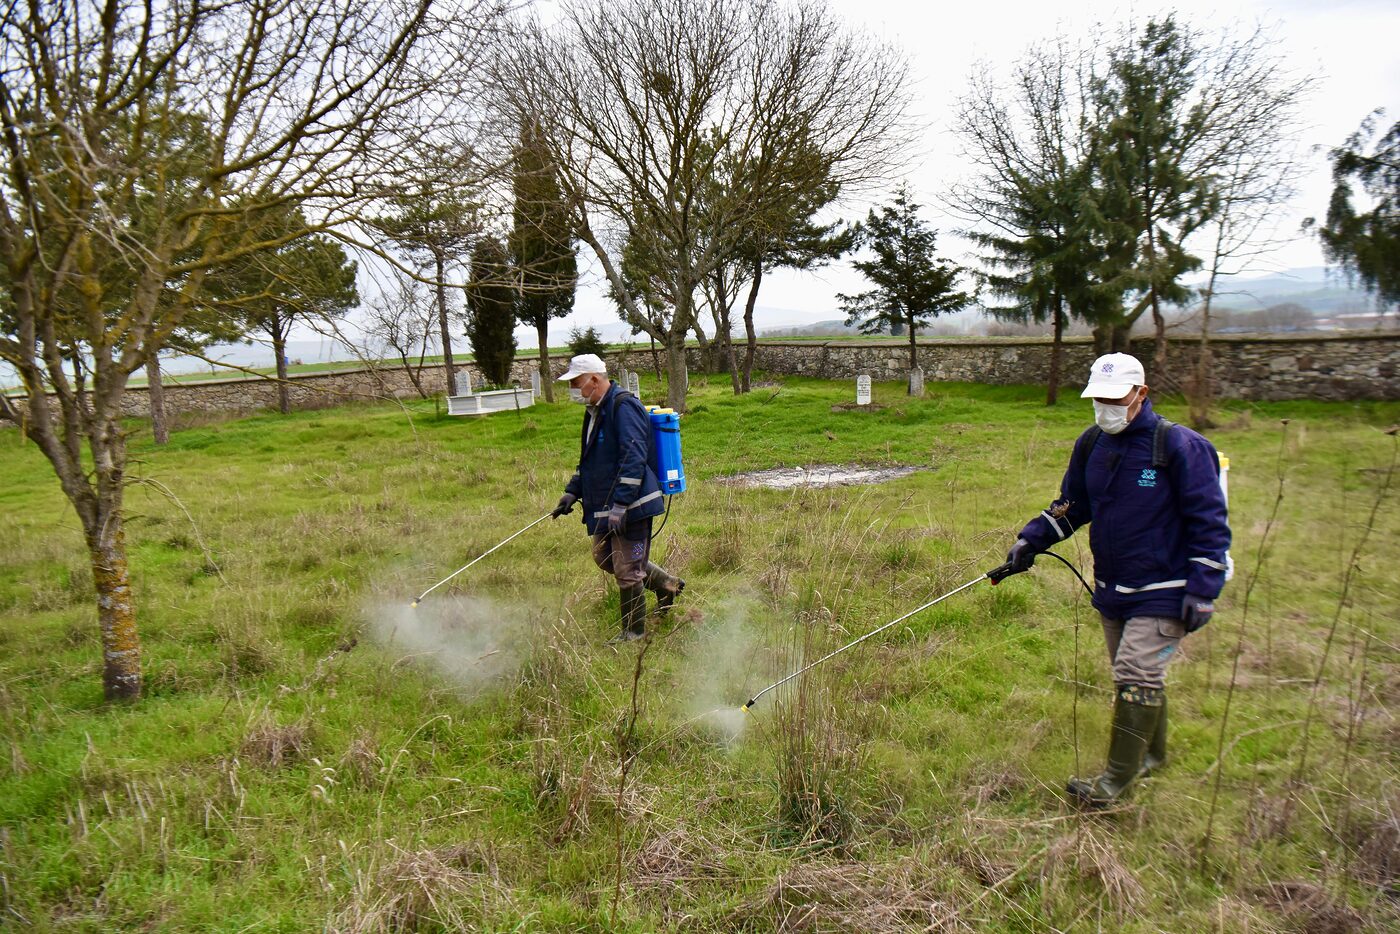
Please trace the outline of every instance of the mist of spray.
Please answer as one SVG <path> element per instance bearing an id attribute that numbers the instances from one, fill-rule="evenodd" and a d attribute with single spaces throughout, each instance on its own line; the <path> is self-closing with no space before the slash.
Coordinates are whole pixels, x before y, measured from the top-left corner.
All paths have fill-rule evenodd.
<path id="1" fill-rule="evenodd" d="M 516 670 L 524 654 L 528 629 L 528 614 L 516 607 L 508 607 L 484 598 L 459 596 L 432 597 L 416 607 L 407 606 L 401 599 L 376 601 L 365 609 L 371 635 L 397 658 L 396 664 L 409 661 L 426 665 L 465 688 L 476 689 L 501 676 Z"/>
<path id="2" fill-rule="evenodd" d="M 696 638 L 688 642 L 681 697 L 688 701 L 683 715 L 698 722 L 724 743 L 732 745 L 741 738 L 750 717 L 738 705 L 762 678 L 758 666 L 758 640 L 748 624 L 754 600 L 739 595 L 711 609 L 706 624 L 697 630 Z"/>

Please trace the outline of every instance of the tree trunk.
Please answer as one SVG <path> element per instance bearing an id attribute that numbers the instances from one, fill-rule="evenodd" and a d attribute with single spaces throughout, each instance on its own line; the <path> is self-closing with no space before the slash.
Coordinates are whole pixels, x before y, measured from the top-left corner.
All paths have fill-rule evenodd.
<path id="1" fill-rule="evenodd" d="M 697 339 L 702 372 L 709 373 L 715 371 L 712 358 L 711 343 L 704 332 L 698 319 L 691 324 Z M 668 365 L 670 359 L 668 354 Z"/>
<path id="2" fill-rule="evenodd" d="M 662 379 L 662 369 L 659 360 L 659 356 L 656 347 L 655 336 L 648 334 L 655 374 L 658 381 Z"/>
<path id="3" fill-rule="evenodd" d="M 917 360 L 917 344 L 915 320 L 913 315 L 911 314 L 908 321 L 908 330 L 910 357 L 909 367 L 911 372 L 918 365 Z M 907 392 L 912 391 L 912 384 L 907 387 Z"/>
<path id="4" fill-rule="evenodd" d="M 435 272 L 436 292 L 446 387 L 448 396 L 457 394 L 451 335 L 449 323 L 445 281 L 445 257 L 441 254 L 435 254 Z"/>
<path id="5" fill-rule="evenodd" d="M 1155 285 L 1151 289 L 1151 303 L 1154 326 L 1154 350 L 1152 371 L 1152 379 L 1154 384 L 1164 386 L 1175 386 L 1168 373 L 1167 360 L 1167 349 L 1165 320 L 1160 310 L 1159 298 Z"/>
<path id="6" fill-rule="evenodd" d="M 1057 295 L 1054 300 L 1053 317 L 1053 337 L 1048 378 L 1046 405 L 1052 406 L 1057 404 L 1059 384 L 1062 377 L 1062 363 L 1064 319 L 1062 299 Z"/>
<path id="7" fill-rule="evenodd" d="M 136 700 L 141 694 L 141 648 L 136 626 L 120 507 L 112 508 L 103 515 L 99 505 L 99 522 L 95 533 L 89 533 L 89 548 L 98 606 L 98 615 L 103 655 L 103 678 L 104 696 L 109 701 Z"/>
<path id="8" fill-rule="evenodd" d="M 665 346 L 667 358 L 667 405 L 680 414 L 686 411 L 687 364 L 685 345 L 685 330 L 675 329 L 668 335 Z"/>
<path id="9" fill-rule="evenodd" d="M 169 433 L 162 379 L 162 375 L 157 352 L 153 350 L 148 356 L 145 366 L 148 383 L 148 398 L 154 443 L 160 447 L 169 442 Z"/>
<path id="10" fill-rule="evenodd" d="M 753 276 L 745 309 L 744 318 L 746 337 L 746 346 L 741 383 L 742 392 L 747 393 L 751 391 L 752 372 L 756 351 L 756 334 L 754 322 L 755 309 L 763 272 L 763 264 L 759 262 L 754 264 Z"/>
<path id="11" fill-rule="evenodd" d="M 286 333 L 280 323 L 273 326 L 272 333 L 276 369 L 279 411 L 285 415 L 290 413 L 290 399 L 288 382 L 288 368 L 286 354 Z"/>
<path id="12" fill-rule="evenodd" d="M 538 366 L 541 379 L 542 388 L 546 401 L 550 403 L 554 401 L 552 385 L 553 381 L 551 373 L 548 349 L 548 320 L 542 317 L 537 323 L 537 333 L 539 357 Z"/>
<path id="13" fill-rule="evenodd" d="M 732 389 L 735 395 L 741 395 L 744 391 L 741 385 L 741 380 L 732 334 L 728 327 L 729 322 L 725 321 L 726 331 L 724 343 L 724 349 L 726 356 L 726 364 L 730 374 Z"/>
<path id="14" fill-rule="evenodd" d="M 1202 320 L 1199 346 L 1188 394 L 1190 428 L 1200 431 L 1215 427 L 1210 415 L 1213 402 L 1213 357 L 1209 334 L 1210 314 L 1217 272 L 1213 269 L 1205 292 L 1202 310 Z"/>

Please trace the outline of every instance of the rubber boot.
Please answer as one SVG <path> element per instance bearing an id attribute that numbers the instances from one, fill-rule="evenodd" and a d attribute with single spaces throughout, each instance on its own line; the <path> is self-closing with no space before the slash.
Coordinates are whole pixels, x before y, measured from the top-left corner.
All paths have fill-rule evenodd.
<path id="1" fill-rule="evenodd" d="M 1160 696 L 1162 701 L 1155 731 L 1145 753 L 1142 772 L 1140 777 L 1146 777 L 1160 770 L 1165 766 L 1167 759 L 1168 706 L 1165 692 Z"/>
<path id="2" fill-rule="evenodd" d="M 1163 692 L 1159 689 L 1124 686 L 1117 693 L 1106 768 L 1093 779 L 1071 778 L 1067 785 L 1068 794 L 1081 806 L 1097 809 L 1109 807 L 1116 803 L 1141 772 L 1147 747 L 1155 735 L 1162 708 Z"/>
<path id="3" fill-rule="evenodd" d="M 607 644 L 615 644 L 628 642 L 643 638 L 645 634 L 646 608 L 646 590 L 641 584 L 622 588 L 620 601 L 622 628 L 620 633 Z"/>
<path id="4" fill-rule="evenodd" d="M 673 577 L 662 567 L 652 562 L 647 562 L 645 587 L 655 593 L 657 598 L 656 613 L 658 617 L 664 617 L 674 604 L 676 599 L 686 587 L 685 580 Z"/>

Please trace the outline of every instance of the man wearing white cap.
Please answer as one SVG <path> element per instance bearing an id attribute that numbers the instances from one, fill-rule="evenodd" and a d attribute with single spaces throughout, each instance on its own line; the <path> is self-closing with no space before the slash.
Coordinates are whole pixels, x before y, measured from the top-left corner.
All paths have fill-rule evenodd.
<path id="1" fill-rule="evenodd" d="M 654 444 L 648 414 L 637 398 L 608 379 L 605 361 L 593 353 L 572 357 L 569 368 L 558 380 L 569 382 L 572 397 L 586 405 L 578 467 L 553 513 L 554 518 L 570 513 L 577 502 L 582 501 L 584 523 L 593 540 L 592 553 L 597 566 L 617 579 L 621 594 L 622 629 L 612 642 L 630 641 L 645 636 L 646 606 L 645 591 L 650 588 L 657 596 L 657 613 L 667 612 L 685 585 L 649 559 L 652 519 L 664 510 L 663 493 L 652 465 Z"/>
<path id="2" fill-rule="evenodd" d="M 1096 422 L 1076 441 L 1058 498 L 1022 530 L 1007 559 L 1012 574 L 1030 569 L 1036 555 L 1088 524 L 1095 572 L 1094 607 L 1100 612 L 1116 688 L 1113 721 L 1106 770 L 1092 779 L 1071 778 L 1067 790 L 1078 803 L 1095 808 L 1112 805 L 1136 778 L 1166 764 L 1166 723 L 1165 671 L 1182 637 L 1208 623 L 1224 581 L 1230 536 L 1216 450 L 1202 435 L 1157 416 L 1149 400 L 1143 365 L 1129 354 L 1115 353 L 1095 359 L 1083 398 L 1092 398 Z"/>

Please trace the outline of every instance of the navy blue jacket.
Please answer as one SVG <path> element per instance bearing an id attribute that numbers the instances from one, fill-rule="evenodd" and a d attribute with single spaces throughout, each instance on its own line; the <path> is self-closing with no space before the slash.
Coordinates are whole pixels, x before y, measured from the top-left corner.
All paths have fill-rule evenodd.
<path id="1" fill-rule="evenodd" d="M 1167 437 L 1165 469 L 1153 468 L 1153 437 L 1159 418 L 1148 401 L 1124 431 L 1116 435 L 1101 433 L 1089 451 L 1087 432 L 1075 446 L 1057 501 L 1024 528 L 1021 535 L 1038 553 L 1071 536 L 1078 528 L 1091 523 L 1090 542 L 1095 571 L 1094 607 L 1113 620 L 1140 615 L 1180 618 L 1184 594 L 1214 599 L 1223 587 L 1230 533 L 1224 496 L 1219 484 L 1219 460 L 1211 442 L 1183 425 L 1170 428 Z"/>
<path id="2" fill-rule="evenodd" d="M 566 486 L 566 492 L 580 498 L 583 509 L 583 520 L 590 535 L 608 531 L 607 516 L 613 504 L 625 506 L 628 525 L 659 514 L 665 509 L 659 480 L 650 466 L 653 440 L 649 417 L 640 401 L 613 382 L 600 404 L 585 413 L 581 438 L 581 455 L 577 470 Z M 590 434 L 590 419 L 597 417 L 597 424 Z"/>

